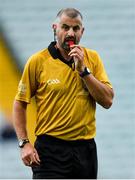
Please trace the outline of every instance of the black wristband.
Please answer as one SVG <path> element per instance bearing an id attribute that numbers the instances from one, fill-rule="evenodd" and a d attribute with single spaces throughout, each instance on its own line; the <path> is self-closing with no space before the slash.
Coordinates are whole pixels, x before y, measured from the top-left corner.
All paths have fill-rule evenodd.
<path id="1" fill-rule="evenodd" d="M 22 148 L 23 148 L 26 143 L 29 143 L 29 139 L 19 139 L 19 147 Z"/>
<path id="2" fill-rule="evenodd" d="M 79 73 L 79 74 L 82 78 L 87 75 L 89 75 L 91 73 L 89 69 L 90 68 L 85 67 L 83 72 Z"/>

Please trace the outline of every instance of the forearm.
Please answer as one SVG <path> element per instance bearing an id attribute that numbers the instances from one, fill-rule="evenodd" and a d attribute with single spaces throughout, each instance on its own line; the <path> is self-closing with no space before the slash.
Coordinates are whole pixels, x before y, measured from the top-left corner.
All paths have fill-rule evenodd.
<path id="1" fill-rule="evenodd" d="M 26 125 L 26 110 L 27 104 L 23 102 L 17 101 L 14 102 L 13 111 L 13 122 L 14 126 L 18 139 L 24 139 L 28 138 L 27 134 Z"/>
<path id="2" fill-rule="evenodd" d="M 114 94 L 113 91 L 114 90 L 105 84 L 101 82 L 97 79 L 91 74 L 84 76 L 83 79 L 87 87 L 90 94 L 95 100 L 98 103 L 105 108 L 107 108 L 111 107 Z M 79 74 L 83 72 L 84 72 L 85 68 L 84 59 L 84 53 L 82 48 L 78 45 L 72 45 L 71 48 L 71 52 L 70 50 L 69 56 L 73 57 L 76 63 L 74 64 L 76 65 L 75 67 Z"/>
<path id="3" fill-rule="evenodd" d="M 114 94 L 113 91 L 113 89 L 108 86 L 105 84 L 104 84 L 98 80 L 91 74 L 89 75 L 88 75 L 84 77 L 83 78 L 84 81 L 87 87 L 89 92 L 93 98 L 94 98 L 96 102 L 105 108 L 107 108 L 107 109 L 111 107 Z"/>

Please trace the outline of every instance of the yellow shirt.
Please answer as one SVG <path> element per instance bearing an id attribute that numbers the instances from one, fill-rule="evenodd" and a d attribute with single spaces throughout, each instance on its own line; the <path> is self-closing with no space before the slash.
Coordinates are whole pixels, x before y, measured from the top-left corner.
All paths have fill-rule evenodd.
<path id="1" fill-rule="evenodd" d="M 56 57 L 50 54 L 51 53 L 48 49 L 44 49 L 30 57 L 25 66 L 23 74 L 18 88 L 18 92 L 15 99 L 29 103 L 31 98 L 31 97 L 35 96 L 37 107 L 37 117 L 35 133 L 37 135 L 46 134 L 54 136 L 63 139 L 68 140 L 89 139 L 95 137 L 96 132 L 95 121 L 95 115 L 96 103 L 89 93 L 77 71 L 73 69 L 69 66 Z M 84 61 L 86 66 L 90 69 L 92 74 L 100 81 L 112 87 L 109 81 L 102 62 L 97 52 L 83 47 L 84 51 Z"/>

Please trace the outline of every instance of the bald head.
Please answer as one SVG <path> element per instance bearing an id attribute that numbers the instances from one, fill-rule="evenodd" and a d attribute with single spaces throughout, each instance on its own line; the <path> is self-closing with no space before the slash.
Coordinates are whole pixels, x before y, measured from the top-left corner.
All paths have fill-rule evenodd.
<path id="1" fill-rule="evenodd" d="M 65 9 L 61 9 L 58 13 L 56 17 L 57 19 L 61 17 L 63 14 L 73 19 L 74 18 L 80 17 L 81 19 L 82 20 L 83 20 L 83 16 L 82 15 L 77 9 L 71 8 L 67 8 Z"/>

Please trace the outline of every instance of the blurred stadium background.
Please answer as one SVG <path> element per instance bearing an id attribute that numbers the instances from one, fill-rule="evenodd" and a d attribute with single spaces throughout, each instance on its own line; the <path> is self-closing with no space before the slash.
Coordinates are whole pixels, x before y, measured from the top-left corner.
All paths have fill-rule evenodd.
<path id="1" fill-rule="evenodd" d="M 82 13 L 84 17 L 85 32 L 81 42 L 83 45 L 98 51 L 103 61 L 115 91 L 115 96 L 114 103 L 111 109 L 105 110 L 99 106 L 97 106 L 97 133 L 96 140 L 98 149 L 99 165 L 99 170 L 98 177 L 105 179 L 135 179 L 135 1 L 133 0 L 51 0 L 47 1 L 41 0 L 25 0 L 21 1 L 17 0 L 0 0 L 0 179 L 27 179 L 31 178 L 31 172 L 30 168 L 24 166 L 20 159 L 20 154 L 15 134 L 12 125 L 12 105 L 21 73 L 28 57 L 37 51 L 46 47 L 53 39 L 53 33 L 51 27 L 57 13 L 61 8 L 68 7 L 74 7 L 79 9 Z M 33 130 L 34 132 L 35 108 L 33 101 L 28 112 L 28 120 L 29 136 L 32 141 L 34 141 Z"/>

